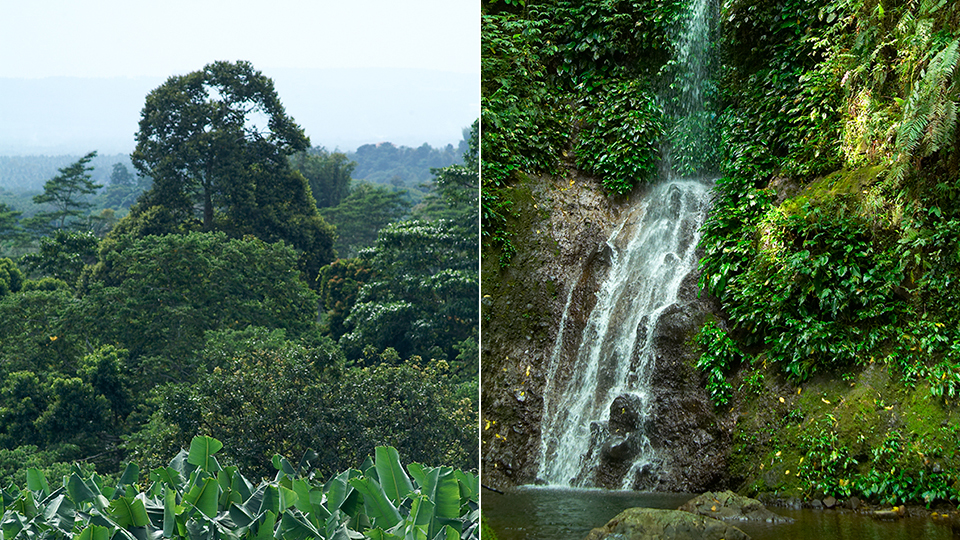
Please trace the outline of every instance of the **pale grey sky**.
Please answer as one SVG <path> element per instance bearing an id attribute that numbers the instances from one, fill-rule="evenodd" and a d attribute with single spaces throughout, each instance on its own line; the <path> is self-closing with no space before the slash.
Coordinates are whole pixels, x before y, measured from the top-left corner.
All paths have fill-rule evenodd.
<path id="1" fill-rule="evenodd" d="M 479 2 L 473 0 L 225 0 L 34 0 L 5 3 L 0 21 L 0 77 L 38 77 L 61 76 L 101 77 L 124 76 L 165 76 L 192 71 L 214 60 L 247 59 L 260 68 L 415 68 L 466 73 L 479 73 Z"/>
<path id="2" fill-rule="evenodd" d="M 176 0 L 154 1 L 118 0 L 35 0 L 4 3 L 0 26 L 0 153 L 107 152 L 130 152 L 144 96 L 169 76 L 194 71 L 215 60 L 247 60 L 273 79 L 289 113 L 302 124 L 314 144 L 350 150 L 361 143 L 387 141 L 406 145 L 458 143 L 460 131 L 479 116 L 479 3 L 474 0 L 269 0 Z M 92 95 L 87 83 L 70 78 L 129 78 L 113 86 L 117 95 Z"/>

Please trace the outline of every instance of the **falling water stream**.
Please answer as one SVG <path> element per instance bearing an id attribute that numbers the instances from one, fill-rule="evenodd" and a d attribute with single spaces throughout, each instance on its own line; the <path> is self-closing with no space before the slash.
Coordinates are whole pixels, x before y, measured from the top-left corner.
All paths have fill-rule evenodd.
<path id="1" fill-rule="evenodd" d="M 649 408 L 648 384 L 655 326 L 661 313 L 676 301 L 681 282 L 697 265 L 695 253 L 699 227 L 705 217 L 710 189 L 709 184 L 696 180 L 672 180 L 656 184 L 607 241 L 611 258 L 609 274 L 597 294 L 597 302 L 589 318 L 573 360 L 562 361 L 567 378 L 556 372 L 549 380 L 545 396 L 539 477 L 548 484 L 582 487 L 594 487 L 590 474 L 596 467 L 603 446 L 622 444 L 637 457 L 635 463 L 640 466 L 654 459 L 642 429 L 642 419 L 634 430 L 613 434 L 603 423 L 614 400 L 632 408 L 642 418 Z M 559 341 L 553 353 L 553 369 L 559 371 L 564 348 Z"/>
<path id="2" fill-rule="evenodd" d="M 658 461 L 644 430 L 651 409 L 649 383 L 654 351 L 655 330 L 661 314 L 677 301 L 682 281 L 697 265 L 696 247 L 709 204 L 711 181 L 698 178 L 677 178 L 673 170 L 670 148 L 664 148 L 663 179 L 648 189 L 607 240 L 608 272 L 598 291 L 596 303 L 578 340 L 568 325 L 567 317 L 573 297 L 570 293 L 550 360 L 544 398 L 538 480 L 549 485 L 576 487 L 610 486 L 594 477 L 598 465 L 604 455 L 634 463 L 620 481 L 623 488 L 630 488 L 636 475 Z M 677 41 L 677 74 L 675 87 L 681 90 L 670 114 L 684 118 L 702 117 L 704 99 L 701 87 L 705 77 L 712 1 L 692 0 L 689 16 Z M 699 133 L 687 130 L 689 137 Z"/>

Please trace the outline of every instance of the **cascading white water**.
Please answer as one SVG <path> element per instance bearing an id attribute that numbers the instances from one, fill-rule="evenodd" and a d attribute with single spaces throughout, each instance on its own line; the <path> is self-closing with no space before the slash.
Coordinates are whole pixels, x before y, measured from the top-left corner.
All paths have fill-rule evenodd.
<path id="1" fill-rule="evenodd" d="M 623 487 L 629 487 L 637 471 L 658 460 L 644 431 L 650 409 L 649 375 L 655 353 L 653 345 L 659 315 L 676 302 L 682 281 L 697 265 L 696 249 L 700 227 L 707 215 L 712 182 L 699 179 L 677 179 L 673 176 L 669 149 L 665 149 L 665 180 L 653 186 L 607 240 L 610 268 L 597 294 L 597 301 L 578 340 L 566 326 L 573 296 L 571 287 L 550 362 L 544 396 L 538 478 L 549 485 L 584 487 L 610 485 L 595 478 L 596 468 L 604 455 L 632 461 L 632 466 L 622 476 Z M 691 13 L 677 42 L 677 80 L 681 90 L 675 114 L 692 120 L 688 124 L 702 127 L 704 101 L 700 86 L 706 75 L 710 0 L 692 0 Z"/>
<path id="2" fill-rule="evenodd" d="M 590 473 L 601 455 L 597 448 L 591 453 L 591 424 L 603 421 L 616 397 L 630 394 L 639 398 L 641 414 L 648 409 L 648 369 L 652 354 L 653 330 L 662 311 L 676 301 L 682 279 L 696 267 L 697 231 L 708 209 L 710 186 L 694 179 L 659 183 L 607 242 L 612 254 L 610 272 L 598 293 L 598 299 L 581 337 L 575 360 L 559 362 L 564 348 L 558 343 L 551 363 L 562 368 L 570 377 L 552 372 L 545 391 L 539 478 L 551 485 L 594 486 Z M 652 460 L 647 443 L 641 439 L 639 462 Z"/>

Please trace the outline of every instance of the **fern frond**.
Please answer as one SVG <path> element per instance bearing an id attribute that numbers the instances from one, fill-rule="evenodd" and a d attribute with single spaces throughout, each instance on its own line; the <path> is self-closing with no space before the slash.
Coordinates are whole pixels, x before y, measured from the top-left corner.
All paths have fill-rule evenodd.
<path id="1" fill-rule="evenodd" d="M 897 129 L 895 148 L 897 155 L 896 163 L 892 173 L 895 183 L 902 179 L 913 158 L 928 156 L 953 143 L 957 127 L 957 102 L 953 99 L 957 92 L 957 66 L 960 59 L 960 39 L 955 39 L 934 54 L 932 49 L 923 55 L 931 59 L 926 63 L 919 79 L 915 80 L 910 93 L 904 105 L 902 117 Z M 928 9 L 939 9 L 936 3 Z"/>

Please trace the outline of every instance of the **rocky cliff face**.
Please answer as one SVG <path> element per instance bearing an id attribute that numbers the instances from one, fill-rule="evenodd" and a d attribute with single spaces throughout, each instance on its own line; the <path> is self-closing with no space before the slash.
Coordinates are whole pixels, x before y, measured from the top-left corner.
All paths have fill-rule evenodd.
<path id="1" fill-rule="evenodd" d="M 482 451 L 484 484 L 500 487 L 536 483 L 546 366 L 553 349 L 567 297 L 572 294 L 566 331 L 578 335 L 584 327 L 609 264 L 609 253 L 605 242 L 624 213 L 642 193 L 634 194 L 634 200 L 609 198 L 595 181 L 572 171 L 562 177 L 528 177 L 511 189 L 518 218 L 513 225 L 516 254 L 508 267 L 501 269 L 495 253 L 484 253 L 482 275 Z M 659 463 L 640 472 L 632 482 L 634 489 L 697 491 L 721 484 L 732 422 L 717 415 L 702 386 L 690 340 L 716 306 L 708 299 L 698 298 L 695 275 L 686 278 L 679 303 L 672 306 L 655 331 L 658 351 L 653 375 L 655 415 L 642 427 L 633 411 L 636 404 L 622 402 L 603 428 L 626 434 L 601 447 L 597 483 L 616 489 L 636 454 L 630 434 L 642 429 L 661 458 Z"/>

